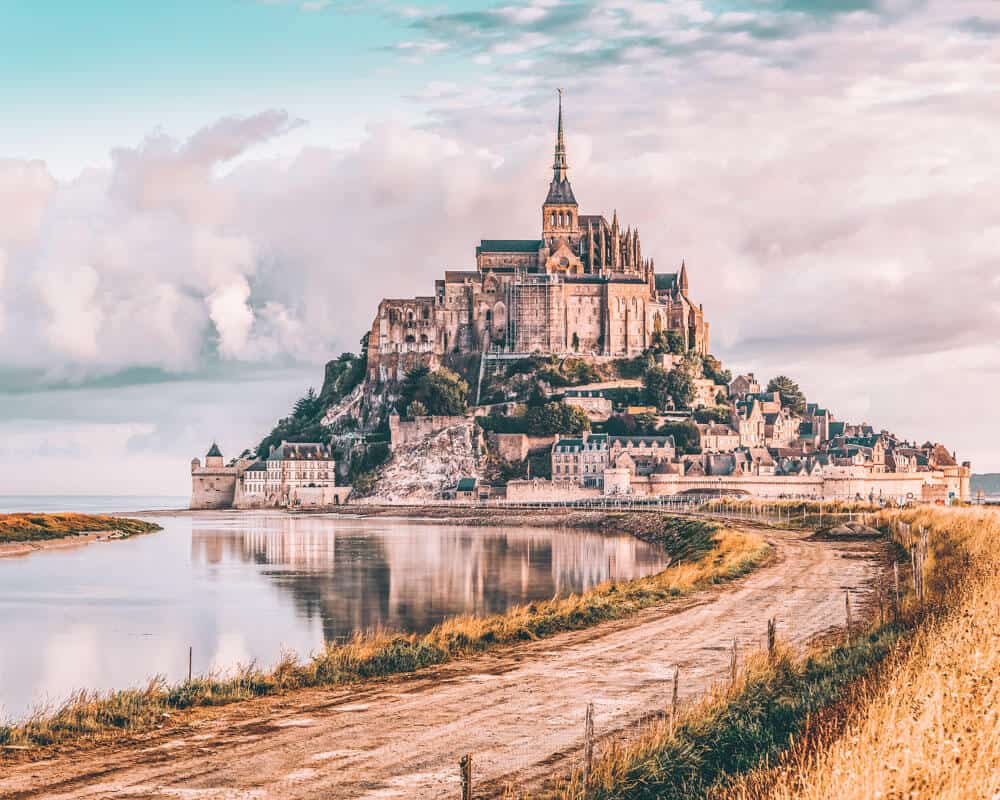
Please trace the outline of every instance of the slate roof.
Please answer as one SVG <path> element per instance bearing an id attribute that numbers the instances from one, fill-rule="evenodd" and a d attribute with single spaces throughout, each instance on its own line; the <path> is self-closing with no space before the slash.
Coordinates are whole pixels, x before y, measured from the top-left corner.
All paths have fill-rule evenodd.
<path id="1" fill-rule="evenodd" d="M 214 441 L 206 455 L 206 457 L 222 457 L 222 454 L 217 444 Z"/>
<path id="2" fill-rule="evenodd" d="M 659 291 L 665 291 L 677 289 L 678 279 L 677 273 L 655 274 L 655 289 Z"/>
<path id="3" fill-rule="evenodd" d="M 296 443 L 282 442 L 268 457 L 267 461 L 292 460 L 296 461 L 311 460 L 329 460 L 333 458 L 326 445 L 319 443 Z"/>
<path id="4" fill-rule="evenodd" d="M 593 226 L 597 233 L 602 225 L 606 228 L 611 228 L 602 214 L 582 214 L 578 216 L 579 227 L 582 229 L 586 229 L 589 224 Z"/>
<path id="5" fill-rule="evenodd" d="M 251 465 L 246 469 L 246 472 L 267 472 L 267 465 L 260 461 L 258 461 Z"/>
<path id="6" fill-rule="evenodd" d="M 558 180 L 554 178 L 551 182 L 545 204 L 567 204 L 576 205 L 577 203 L 572 188 L 568 179 Z"/>
<path id="7" fill-rule="evenodd" d="M 475 490 L 477 482 L 477 478 L 468 477 L 459 479 L 456 489 L 457 491 L 466 492 Z"/>
<path id="8" fill-rule="evenodd" d="M 663 447 L 675 448 L 674 436 L 610 436 L 611 442 L 621 444 L 626 447 L 630 444 L 639 445 L 650 445 L 654 444 Z"/>
<path id="9" fill-rule="evenodd" d="M 477 255 L 481 253 L 534 253 L 540 248 L 542 244 L 540 240 L 516 240 L 481 240 L 480 245 L 476 249 Z"/>

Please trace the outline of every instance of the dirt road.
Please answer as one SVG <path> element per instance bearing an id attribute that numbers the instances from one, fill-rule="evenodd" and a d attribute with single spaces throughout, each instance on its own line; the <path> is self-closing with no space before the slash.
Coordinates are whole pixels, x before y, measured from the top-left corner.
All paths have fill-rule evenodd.
<path id="1" fill-rule="evenodd" d="M 306 691 L 201 713 L 192 723 L 128 746 L 60 756 L 45 762 L 7 766 L 0 771 L 0 797 L 79 800 L 110 797 L 209 800 L 291 800 L 295 798 L 434 798 L 459 796 L 457 761 L 462 753 L 474 753 L 477 798 L 498 796 L 508 781 L 523 787 L 578 764 L 586 704 L 594 702 L 597 733 L 628 727 L 665 704 L 669 696 L 668 678 L 676 664 L 681 669 L 681 699 L 691 698 L 728 673 L 732 638 L 737 637 L 743 650 L 760 647 L 769 617 L 777 617 L 779 637 L 799 642 L 844 621 L 844 589 L 860 596 L 878 564 L 869 545 L 805 541 L 799 533 L 767 532 L 778 560 L 735 586 L 707 591 L 667 607 L 650 609 L 631 618 L 529 644 L 360 689 Z"/>

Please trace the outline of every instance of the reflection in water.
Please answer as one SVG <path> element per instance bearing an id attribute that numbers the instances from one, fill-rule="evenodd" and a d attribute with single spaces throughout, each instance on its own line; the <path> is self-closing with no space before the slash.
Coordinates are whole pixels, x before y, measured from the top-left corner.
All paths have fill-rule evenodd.
<path id="1" fill-rule="evenodd" d="M 75 689 L 110 689 L 141 685 L 156 674 L 174 682 L 186 678 L 190 646 L 195 674 L 231 671 L 238 663 L 274 664 L 283 648 L 305 657 L 328 641 L 377 627 L 420 633 L 451 614 L 501 612 L 511 605 L 584 590 L 612 576 L 625 579 L 661 569 L 659 550 L 627 536 L 607 536 L 561 529 L 477 528 L 396 520 L 262 514 L 219 513 L 210 515 L 157 517 L 165 531 L 152 535 L 38 554 L 18 559 L 0 559 L 0 719 L 22 717 L 40 702 L 59 703 Z"/>
<path id="2" fill-rule="evenodd" d="M 658 549 L 627 536 L 608 536 L 548 529 L 494 529 L 402 522 L 339 520 L 320 518 L 253 517 L 227 527 L 196 519 L 192 533 L 192 562 L 215 566 L 237 558 L 262 567 L 261 574 L 290 595 L 304 618 L 319 618 L 326 640 L 343 639 L 358 631 L 380 628 L 423 633 L 448 616 L 464 613 L 481 615 L 501 612 L 513 605 L 586 590 L 612 576 L 625 580 L 662 569 L 663 560 Z"/>

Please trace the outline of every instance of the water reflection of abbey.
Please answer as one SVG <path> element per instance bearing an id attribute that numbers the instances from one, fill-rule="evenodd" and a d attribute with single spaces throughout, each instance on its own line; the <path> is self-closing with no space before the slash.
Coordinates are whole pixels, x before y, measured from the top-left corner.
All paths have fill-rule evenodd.
<path id="1" fill-rule="evenodd" d="M 192 561 L 210 566 L 234 561 L 259 565 L 259 575 L 292 597 L 301 616 L 321 619 L 326 639 L 341 638 L 355 631 L 380 627 L 408 631 L 425 631 L 445 617 L 462 613 L 483 614 L 501 612 L 514 603 L 545 599 L 587 589 L 609 578 L 626 579 L 656 571 L 663 563 L 656 549 L 631 537 L 542 529 L 468 528 L 417 523 L 262 517 L 242 517 L 233 529 L 196 521 L 192 536 Z"/>

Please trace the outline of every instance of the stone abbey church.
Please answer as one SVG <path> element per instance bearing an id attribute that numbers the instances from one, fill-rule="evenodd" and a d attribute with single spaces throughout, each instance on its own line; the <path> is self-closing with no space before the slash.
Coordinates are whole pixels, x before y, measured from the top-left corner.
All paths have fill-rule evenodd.
<path id="1" fill-rule="evenodd" d="M 676 273 L 656 274 L 653 260 L 643 255 L 638 229 L 623 229 L 615 212 L 610 222 L 602 214 L 581 214 L 569 180 L 560 95 L 553 175 L 542 210 L 541 238 L 482 240 L 476 250 L 476 270 L 445 272 L 444 279 L 436 281 L 433 296 L 382 300 L 367 343 L 370 377 L 374 382 L 398 379 L 417 364 L 436 365 L 447 355 L 484 353 L 577 355 L 595 357 L 629 357 L 643 352 L 659 332 L 677 331 L 688 348 L 705 355 L 709 347 L 709 328 L 701 307 L 690 300 L 686 265 Z"/>

